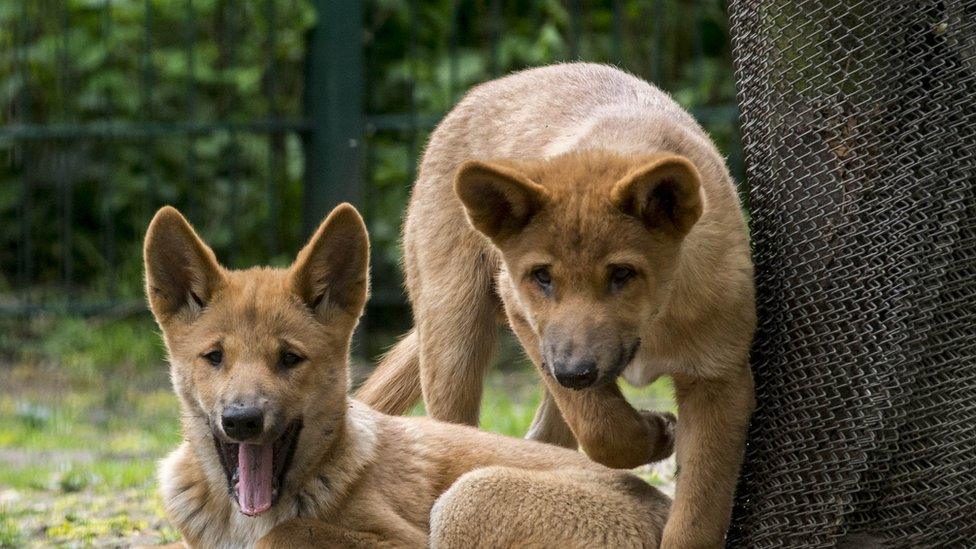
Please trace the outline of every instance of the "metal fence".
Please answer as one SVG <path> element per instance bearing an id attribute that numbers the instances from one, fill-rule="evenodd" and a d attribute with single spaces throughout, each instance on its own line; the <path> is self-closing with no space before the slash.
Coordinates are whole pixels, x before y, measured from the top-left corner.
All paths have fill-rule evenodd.
<path id="1" fill-rule="evenodd" d="M 141 308 L 139 250 L 142 232 L 154 209 L 165 202 L 181 207 L 229 266 L 286 261 L 321 217 L 338 201 L 349 200 L 363 208 L 374 242 L 374 294 L 369 315 L 405 319 L 396 240 L 417 157 L 431 128 L 465 90 L 476 83 L 524 67 L 562 60 L 583 59 L 614 63 L 675 92 L 711 130 L 730 157 L 734 172 L 742 174 L 726 24 L 721 0 L 582 1 L 448 0 L 405 3 L 307 0 L 17 0 L 0 5 L 0 243 L 0 315 L 46 312 L 100 313 Z"/>
<path id="2" fill-rule="evenodd" d="M 728 544 L 735 547 L 974 547 L 976 538 L 976 283 L 976 0 L 925 0 L 898 2 L 822 0 L 752 2 L 737 0 L 730 4 L 749 178 L 760 322 L 753 357 L 758 406 L 753 421 Z"/>
<path id="3" fill-rule="evenodd" d="M 0 266 L 0 314 L 47 312 L 97 313 L 141 308 L 140 239 L 153 210 L 165 203 L 178 204 L 218 246 L 223 260 L 235 265 L 245 248 L 250 256 L 272 257 L 294 243 L 297 231 L 283 228 L 284 194 L 290 177 L 285 163 L 302 160 L 296 141 L 313 129 L 299 102 L 302 85 L 303 28 L 314 15 L 311 9 L 279 13 L 285 2 L 227 2 L 24 0 L 0 4 L 0 212 Z M 260 218 L 249 233 L 242 233 L 242 215 Z M 279 24 L 290 24 L 295 30 L 281 31 Z"/>

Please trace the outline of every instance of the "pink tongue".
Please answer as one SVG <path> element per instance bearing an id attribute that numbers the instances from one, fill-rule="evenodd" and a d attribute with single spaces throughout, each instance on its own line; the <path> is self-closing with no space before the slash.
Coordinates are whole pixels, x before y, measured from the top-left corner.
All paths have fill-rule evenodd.
<path id="1" fill-rule="evenodd" d="M 259 445 L 241 443 L 239 447 L 238 466 L 239 470 L 238 491 L 238 497 L 240 508 L 245 515 L 256 516 L 266 511 L 271 507 L 273 494 L 273 443 Z"/>

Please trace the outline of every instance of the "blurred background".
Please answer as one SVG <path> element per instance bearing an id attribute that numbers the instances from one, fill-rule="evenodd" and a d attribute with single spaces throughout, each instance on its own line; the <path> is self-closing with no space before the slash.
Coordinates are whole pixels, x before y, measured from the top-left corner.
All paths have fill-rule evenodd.
<path id="1" fill-rule="evenodd" d="M 29 545 L 110 546 L 176 540 L 154 493 L 154 462 L 180 440 L 176 404 L 169 387 L 163 349 L 142 297 L 141 238 L 156 208 L 169 203 L 183 210 L 227 267 L 288 263 L 310 232 L 337 201 L 352 201 L 364 212 L 373 242 L 373 296 L 356 341 L 355 360 L 358 378 L 412 321 L 401 287 L 399 230 L 418 156 L 436 122 L 472 85 L 522 68 L 575 59 L 612 63 L 663 87 L 696 116 L 714 137 L 739 182 L 743 175 L 726 13 L 722 0 L 605 0 L 601 1 L 455 0 L 6 0 L 0 3 L 0 547 Z M 489 379 L 482 416 L 485 429 L 523 436 L 539 398 L 537 378 L 509 338 Z M 628 394 L 641 407 L 672 407 L 669 387 L 658 385 Z M 647 470 L 647 479 L 666 487 L 670 480 L 667 470 Z"/>

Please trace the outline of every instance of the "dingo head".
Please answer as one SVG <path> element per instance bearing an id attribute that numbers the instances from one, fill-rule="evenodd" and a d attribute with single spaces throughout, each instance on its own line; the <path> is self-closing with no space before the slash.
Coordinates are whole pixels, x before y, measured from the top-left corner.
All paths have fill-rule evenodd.
<path id="1" fill-rule="evenodd" d="M 564 155 L 542 162 L 467 162 L 458 169 L 454 188 L 466 210 L 470 223 L 493 242 L 501 253 L 504 265 L 521 310 L 541 341 L 541 353 L 547 370 L 564 386 L 578 389 L 614 380 L 635 356 L 646 324 L 654 319 L 667 296 L 681 243 L 703 212 L 704 202 L 699 173 L 688 159 L 668 153 L 644 157 L 624 157 L 604 152 L 589 151 Z"/>
<path id="2" fill-rule="evenodd" d="M 368 286 L 368 239 L 363 221 L 353 207 L 345 203 L 334 209 L 288 269 L 254 268 L 239 271 L 225 270 L 179 212 L 170 206 L 159 210 L 149 226 L 145 241 L 146 289 L 150 307 L 164 335 L 174 387 L 180 400 L 185 437 L 192 444 L 212 486 L 226 488 L 243 513 L 257 516 L 272 507 L 284 491 L 293 490 L 323 457 L 342 428 L 346 403 L 348 354 L 351 336 L 366 301 Z"/>

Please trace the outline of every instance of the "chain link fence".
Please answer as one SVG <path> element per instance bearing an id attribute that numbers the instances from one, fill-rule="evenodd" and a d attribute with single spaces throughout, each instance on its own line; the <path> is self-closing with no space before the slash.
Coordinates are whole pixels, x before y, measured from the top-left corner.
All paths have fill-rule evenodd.
<path id="1" fill-rule="evenodd" d="M 976 541 L 976 170 L 976 0 L 860 1 L 822 0 L 760 2 L 732 0 L 730 10 L 750 196 L 760 315 L 753 365 L 759 393 L 728 544 L 735 547 L 971 547 Z"/>

